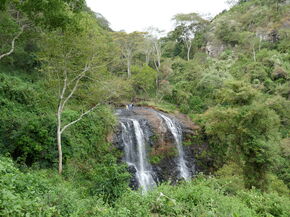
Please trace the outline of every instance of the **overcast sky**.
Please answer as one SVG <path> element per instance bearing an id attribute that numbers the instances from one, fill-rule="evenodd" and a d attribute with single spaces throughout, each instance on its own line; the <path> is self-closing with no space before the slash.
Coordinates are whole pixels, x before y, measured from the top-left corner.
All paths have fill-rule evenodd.
<path id="1" fill-rule="evenodd" d="M 86 0 L 88 5 L 93 11 L 101 13 L 110 23 L 112 29 L 116 31 L 123 30 L 127 32 L 138 31 L 142 31 L 146 29 L 146 27 L 153 26 L 163 30 L 169 31 L 173 26 L 171 19 L 176 13 L 186 13 L 197 12 L 201 14 L 211 14 L 212 17 L 228 7 L 224 0 Z"/>

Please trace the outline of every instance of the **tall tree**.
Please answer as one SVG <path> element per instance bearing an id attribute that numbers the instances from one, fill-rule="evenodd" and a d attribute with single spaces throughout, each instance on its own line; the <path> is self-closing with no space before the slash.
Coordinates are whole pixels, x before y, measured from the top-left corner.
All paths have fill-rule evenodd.
<path id="1" fill-rule="evenodd" d="M 98 76 L 106 69 L 107 49 L 106 36 L 98 26 L 95 20 L 88 16 L 82 15 L 79 22 L 82 28 L 81 32 L 74 29 L 67 29 L 67 31 L 55 31 L 45 34 L 42 45 L 42 50 L 39 54 L 39 57 L 42 62 L 42 71 L 46 73 L 49 79 L 51 84 L 55 84 L 58 86 L 57 97 L 57 131 L 56 136 L 59 158 L 58 173 L 61 174 L 63 169 L 62 166 L 63 157 L 62 150 L 62 135 L 66 129 L 78 122 L 86 115 L 93 111 L 99 104 L 97 100 L 101 100 L 96 96 L 94 99 L 94 92 L 96 83 L 101 80 Z M 82 101 L 84 108 L 79 117 L 73 120 L 67 121 L 64 120 L 63 115 L 65 111 L 69 106 L 69 102 L 76 96 L 82 92 L 80 91 L 88 91 L 87 98 L 83 98 Z M 89 100 L 88 97 L 93 98 L 93 100 Z"/>
<path id="2" fill-rule="evenodd" d="M 147 30 L 147 37 L 151 42 L 152 49 L 152 53 L 154 65 L 158 72 L 161 64 L 162 50 L 162 41 L 159 39 L 164 35 L 164 31 L 154 27 L 149 27 Z"/>
<path id="3" fill-rule="evenodd" d="M 153 43 L 152 36 L 148 33 L 146 33 L 144 37 L 144 42 L 143 42 L 141 47 L 143 54 L 144 52 L 145 57 L 145 61 L 146 65 L 149 65 L 150 61 L 152 55 L 154 50 L 153 47 Z"/>
<path id="4" fill-rule="evenodd" d="M 127 74 L 129 79 L 131 76 L 131 67 L 133 59 L 134 56 L 139 49 L 141 45 L 144 40 L 144 33 L 142 32 L 135 32 L 128 34 L 124 32 L 114 32 L 113 35 L 115 41 L 118 45 L 120 49 L 122 57 L 125 59 L 127 67 Z"/>
<path id="5" fill-rule="evenodd" d="M 201 31 L 208 23 L 208 21 L 202 18 L 199 14 L 195 13 L 190 13 L 188 14 L 178 14 L 173 17 L 173 19 L 175 22 L 176 28 L 178 28 L 182 31 L 178 31 L 182 34 L 179 35 L 179 40 L 183 41 L 184 44 L 187 50 L 187 60 L 190 60 L 190 54 L 192 46 L 192 41 L 198 31 Z"/>
<path id="6" fill-rule="evenodd" d="M 156 81 L 155 79 L 156 86 L 156 90 L 158 89 L 159 85 L 159 75 L 161 63 L 162 51 L 162 42 L 164 42 L 160 39 L 163 35 L 164 36 L 165 31 L 159 29 L 154 27 L 150 27 L 145 31 L 147 32 L 145 36 L 145 47 L 144 51 L 146 58 L 146 64 L 149 65 L 149 58 L 152 57 L 152 61 L 155 68 L 158 73 L 156 75 Z M 150 53 L 147 52 L 150 51 Z"/>

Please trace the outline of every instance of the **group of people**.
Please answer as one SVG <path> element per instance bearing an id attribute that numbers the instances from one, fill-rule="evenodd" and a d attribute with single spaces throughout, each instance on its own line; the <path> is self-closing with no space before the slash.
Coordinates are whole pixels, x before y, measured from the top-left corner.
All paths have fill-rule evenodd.
<path id="1" fill-rule="evenodd" d="M 133 110 L 134 108 L 134 104 L 132 102 L 131 104 L 127 104 L 126 107 L 127 110 Z"/>

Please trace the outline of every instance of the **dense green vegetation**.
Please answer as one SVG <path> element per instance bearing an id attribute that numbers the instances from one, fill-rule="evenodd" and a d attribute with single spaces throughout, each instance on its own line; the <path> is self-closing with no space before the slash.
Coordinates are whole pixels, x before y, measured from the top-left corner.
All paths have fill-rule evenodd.
<path id="1" fill-rule="evenodd" d="M 168 184 L 164 184 L 160 186 L 155 190 L 143 196 L 140 192 L 125 190 L 121 196 L 115 201 L 113 206 L 106 205 L 99 194 L 91 195 L 83 192 L 84 188 L 84 183 L 76 189 L 70 181 L 64 179 L 56 174 L 49 171 L 33 171 L 20 172 L 13 164 L 10 159 L 1 157 L 0 162 L 0 184 L 1 188 L 0 201 L 0 212 L 1 216 L 22 216 L 26 214 L 33 216 L 120 216 L 148 216 L 152 215 L 171 216 L 284 216 L 288 216 L 289 212 L 289 197 L 282 192 L 280 194 L 274 191 L 270 193 L 264 193 L 256 189 L 246 190 L 237 183 L 232 183 L 228 180 L 200 176 L 196 178 L 192 182 L 182 183 L 177 186 L 172 186 Z M 102 180 L 94 180 L 100 185 Z M 114 186 L 115 189 L 121 186 Z"/>
<path id="2" fill-rule="evenodd" d="M 0 216 L 288 216 L 290 212 L 289 190 L 290 186 L 290 31 L 290 6 L 287 1 L 269 0 L 254 0 L 240 1 L 228 11 L 223 12 L 209 22 L 195 13 L 175 15 L 176 28 L 164 37 L 158 38 L 159 30 L 151 29 L 146 33 L 135 32 L 130 34 L 111 31 L 105 18 L 89 10 L 83 1 L 72 0 L 60 1 L 31 0 L 21 1 L 0 0 L 0 202 Z M 210 169 L 214 174 L 197 175 L 191 182 L 176 185 L 164 184 L 145 195 L 128 188 L 129 174 L 120 160 L 122 153 L 110 144 L 110 136 L 116 124 L 114 108 L 132 101 L 140 105 L 148 105 L 170 112 L 181 112 L 187 115 L 200 126 L 198 139 L 209 146 L 205 153 L 215 163 Z"/>

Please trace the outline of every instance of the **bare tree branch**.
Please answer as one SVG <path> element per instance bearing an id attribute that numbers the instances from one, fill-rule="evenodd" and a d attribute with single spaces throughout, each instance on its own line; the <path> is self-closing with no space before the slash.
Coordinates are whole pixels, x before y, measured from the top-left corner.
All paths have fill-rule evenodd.
<path id="1" fill-rule="evenodd" d="M 80 75 L 76 81 L 74 86 L 70 93 L 65 99 L 62 104 L 61 109 L 63 110 L 64 107 L 68 100 L 72 97 L 76 90 L 81 79 L 84 77 L 85 73 L 86 72 L 87 72 L 89 68 L 86 66 L 84 70 Z"/>
<path id="2" fill-rule="evenodd" d="M 62 128 L 61 133 L 61 135 L 64 131 L 65 130 L 70 126 L 76 123 L 82 119 L 83 117 L 93 111 L 96 107 L 100 105 L 100 103 L 97 104 L 90 109 L 80 115 L 79 118 L 73 121 L 66 125 Z"/>
<path id="3" fill-rule="evenodd" d="M 71 80 L 69 81 L 68 85 L 69 85 L 73 82 L 77 80 L 80 80 L 84 75 L 90 68 L 88 64 L 86 64 L 83 71 L 76 76 Z"/>
<path id="4" fill-rule="evenodd" d="M 21 28 L 20 32 L 14 37 L 11 43 L 11 47 L 10 51 L 1 55 L 0 56 L 0 60 L 6 56 L 8 56 L 14 52 L 15 46 L 15 42 L 20 36 L 23 32 L 25 27 L 27 26 L 25 25 L 24 24 Z"/>

